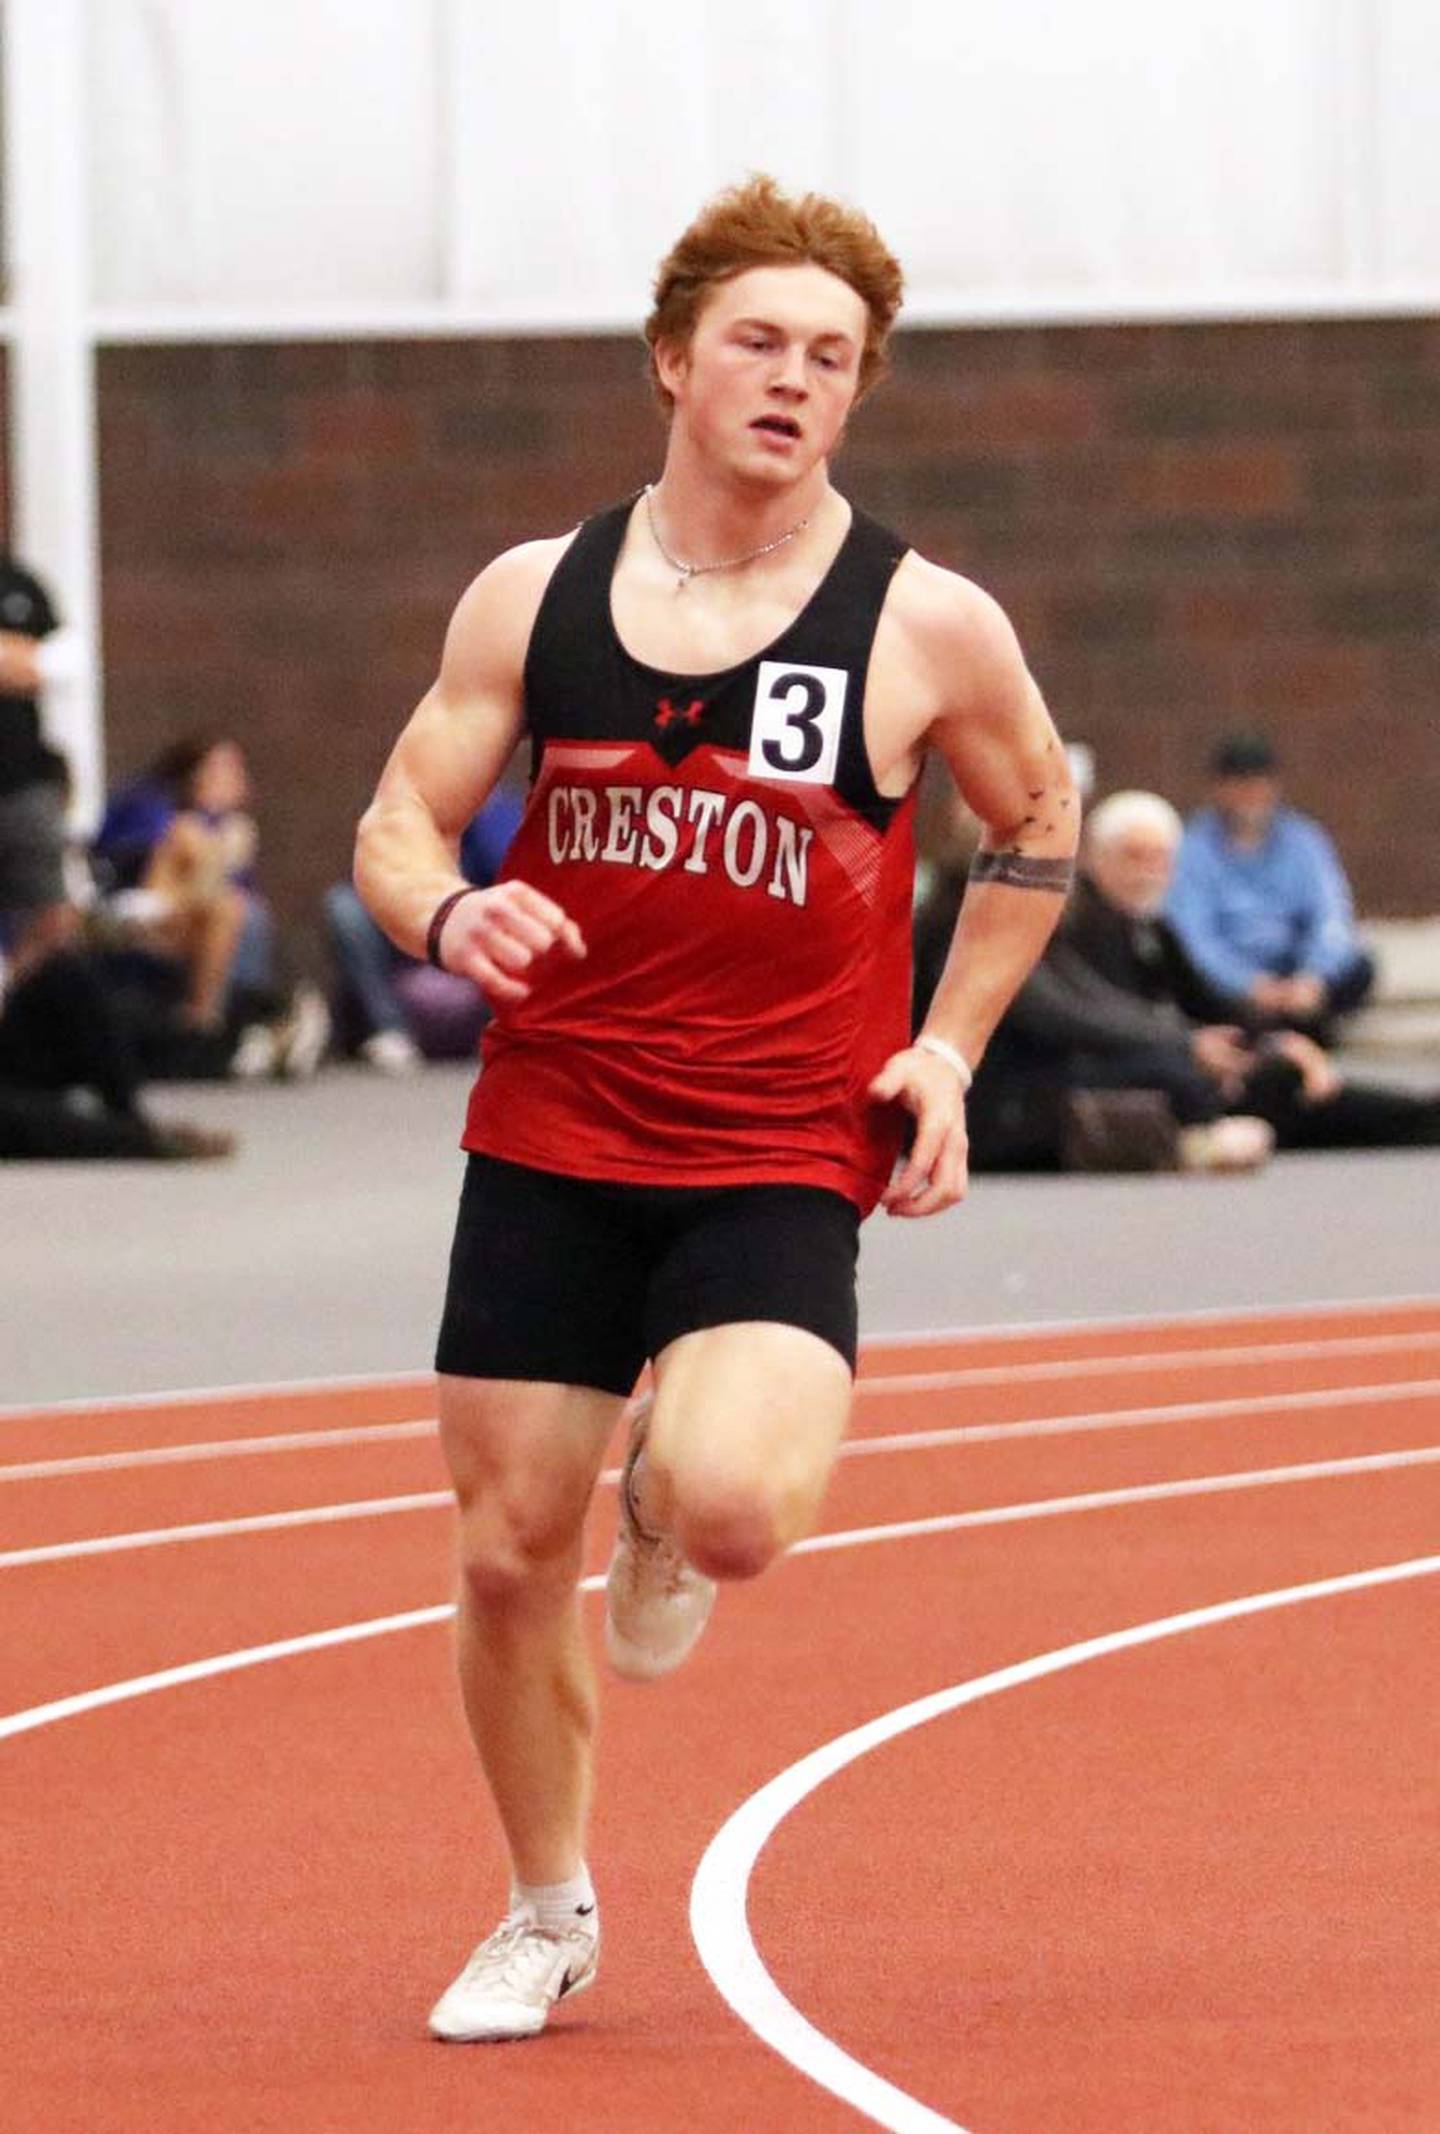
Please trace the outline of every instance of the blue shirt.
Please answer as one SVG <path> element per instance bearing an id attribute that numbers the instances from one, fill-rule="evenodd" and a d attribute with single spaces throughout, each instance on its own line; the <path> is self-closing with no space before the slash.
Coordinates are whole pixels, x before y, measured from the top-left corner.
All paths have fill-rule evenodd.
<path id="1" fill-rule="evenodd" d="M 510 786 L 503 784 L 495 788 L 462 834 L 459 855 L 461 871 L 472 884 L 484 887 L 492 885 L 498 877 L 505 855 L 523 816 L 525 803 L 523 797 Z"/>
<path id="2" fill-rule="evenodd" d="M 1231 839 L 1217 810 L 1204 809 L 1191 818 L 1181 844 L 1165 910 L 1191 957 L 1213 984 L 1229 994 L 1245 994 L 1258 976 L 1308 972 L 1332 982 L 1359 953 L 1350 888 L 1331 841 L 1319 824 L 1292 809 L 1279 808 L 1258 848 L 1239 845 Z"/>

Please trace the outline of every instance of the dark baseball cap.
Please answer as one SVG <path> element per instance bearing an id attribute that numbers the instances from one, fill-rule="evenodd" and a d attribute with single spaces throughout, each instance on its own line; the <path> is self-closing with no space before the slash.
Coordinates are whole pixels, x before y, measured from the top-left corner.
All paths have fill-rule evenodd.
<path id="1" fill-rule="evenodd" d="M 1212 751 L 1209 767 L 1212 775 L 1221 778 L 1255 776 L 1270 773 L 1277 768 L 1278 758 L 1274 746 L 1266 736 L 1254 732 L 1232 734 L 1221 740 Z"/>

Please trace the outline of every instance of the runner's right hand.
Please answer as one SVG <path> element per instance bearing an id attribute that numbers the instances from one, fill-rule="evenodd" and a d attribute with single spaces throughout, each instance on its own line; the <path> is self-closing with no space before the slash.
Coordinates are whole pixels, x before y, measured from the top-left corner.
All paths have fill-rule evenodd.
<path id="1" fill-rule="evenodd" d="M 580 960 L 588 953 L 579 927 L 555 902 L 522 881 L 510 880 L 468 894 L 456 903 L 441 928 L 437 951 L 442 968 L 471 979 L 493 1002 L 518 1002 L 527 998 L 548 957 L 558 953 Z"/>

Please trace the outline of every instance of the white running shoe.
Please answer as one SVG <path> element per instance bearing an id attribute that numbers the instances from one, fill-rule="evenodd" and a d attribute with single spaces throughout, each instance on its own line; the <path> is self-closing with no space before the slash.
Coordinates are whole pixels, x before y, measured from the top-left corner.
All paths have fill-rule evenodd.
<path id="1" fill-rule="evenodd" d="M 229 1061 L 228 1073 L 231 1078 L 244 1081 L 254 1081 L 269 1077 L 276 1071 L 279 1059 L 279 1047 L 274 1029 L 269 1024 L 258 1022 L 246 1026 L 242 1031 Z"/>
<path id="2" fill-rule="evenodd" d="M 698 1640 L 710 1616 L 716 1596 L 716 1584 L 692 1568 L 666 1536 L 648 1534 L 639 1523 L 633 1501 L 633 1472 L 645 1444 L 651 1399 L 648 1395 L 637 1410 L 619 1489 L 620 1526 L 607 1575 L 605 1639 L 610 1665 L 624 1678 L 637 1681 L 653 1679 L 678 1668 Z"/>
<path id="3" fill-rule="evenodd" d="M 331 1016 L 323 996 L 313 984 L 303 982 L 295 987 L 289 1010 L 277 1029 L 278 1058 L 276 1071 L 284 1079 L 309 1079 L 314 1076 L 326 1053 L 331 1033 Z"/>
<path id="4" fill-rule="evenodd" d="M 374 1032 L 362 1042 L 359 1048 L 359 1056 L 367 1065 L 383 1075 L 399 1078 L 413 1073 L 424 1063 L 420 1050 L 408 1033 L 398 1028 L 382 1028 Z"/>
<path id="5" fill-rule="evenodd" d="M 495 1931 L 476 1947 L 463 1969 L 430 2012 L 428 2029 L 434 2038 L 452 2042 L 498 2041 L 536 2035 L 542 2030 L 554 2005 L 563 1997 L 580 1992 L 593 1983 L 598 1966 L 599 1933 L 580 1926 L 557 1930 L 539 1927 L 529 1906 L 512 1911 Z"/>
<path id="6" fill-rule="evenodd" d="M 1183 1171 L 1232 1173 L 1258 1170 L 1268 1161 L 1275 1147 L 1275 1132 L 1265 1120 L 1249 1115 L 1238 1114 L 1223 1116 L 1208 1124 L 1183 1129 L 1180 1135 L 1180 1163 Z"/>

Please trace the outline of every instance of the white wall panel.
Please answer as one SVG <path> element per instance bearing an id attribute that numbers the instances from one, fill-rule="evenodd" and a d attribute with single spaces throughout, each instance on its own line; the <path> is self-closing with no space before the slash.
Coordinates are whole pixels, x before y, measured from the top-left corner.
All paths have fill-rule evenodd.
<path id="1" fill-rule="evenodd" d="M 640 316 L 655 262 L 702 198 L 755 166 L 862 201 L 906 262 L 915 316 L 945 317 L 1330 308 L 1440 298 L 1440 10 L 1433 0 L 1209 0 L 1177 9 L 1124 0 L 647 0 L 89 0 L 95 294 L 102 332 L 199 330 L 292 331 L 300 317 L 424 328 L 614 324 Z"/>
<path id="2" fill-rule="evenodd" d="M 1379 0 L 1375 70 L 1376 95 L 1382 121 L 1377 127 L 1374 159 L 1377 199 L 1375 222 L 1382 273 L 1391 280 L 1423 281 L 1440 290 L 1440 11 L 1433 0 Z"/>
<path id="3" fill-rule="evenodd" d="M 951 302 L 973 295 L 1186 293 L 1206 287 L 1235 294 L 1285 280 L 1312 288 L 1338 265 L 1331 74 L 1322 26 L 1328 0 L 1209 0 L 1201 8 L 1161 11 L 1135 0 L 1079 8 L 1063 0 L 1013 0 L 1002 9 L 944 5 L 942 0 L 896 0 L 884 10 L 853 0 L 848 8 L 852 77 L 846 135 L 854 144 L 855 188 L 903 251 L 914 291 Z"/>
<path id="4" fill-rule="evenodd" d="M 90 0 L 94 289 L 98 302 L 313 303 L 434 299 L 439 295 L 439 81 L 433 8 L 407 0 Z"/>
<path id="5" fill-rule="evenodd" d="M 774 169 L 799 186 L 821 179 L 831 112 L 832 10 L 825 0 L 721 0 L 662 9 L 649 0 L 614 0 L 600 8 L 579 0 L 549 0 L 521 11 L 480 0 L 449 0 L 455 11 L 452 133 L 459 192 L 453 253 L 457 297 L 535 316 L 637 314 L 659 258 L 705 196 L 755 167 Z"/>

